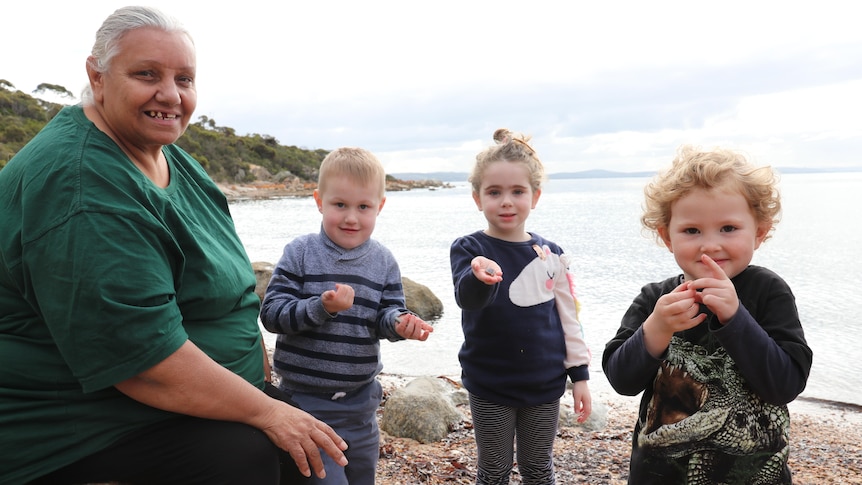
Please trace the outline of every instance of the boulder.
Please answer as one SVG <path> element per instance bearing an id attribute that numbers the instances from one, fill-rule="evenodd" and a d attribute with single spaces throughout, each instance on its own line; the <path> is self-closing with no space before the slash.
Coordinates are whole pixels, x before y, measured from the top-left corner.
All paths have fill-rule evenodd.
<path id="1" fill-rule="evenodd" d="M 272 179 L 272 174 L 264 167 L 254 164 L 249 164 L 249 172 L 254 176 L 255 180 L 262 180 L 266 181 Z"/>
<path id="2" fill-rule="evenodd" d="M 254 262 L 252 265 L 256 279 L 255 293 L 259 296 L 260 300 L 262 301 L 264 297 L 266 289 L 272 276 L 274 265 L 267 262 Z"/>
<path id="3" fill-rule="evenodd" d="M 596 399 L 592 399 L 592 408 L 590 416 L 582 423 L 578 423 L 574 414 L 571 396 L 571 391 L 567 390 L 560 402 L 560 410 L 558 424 L 558 428 L 572 428 L 579 430 L 590 432 L 601 431 L 607 428 L 608 420 L 608 406 Z"/>
<path id="4" fill-rule="evenodd" d="M 449 397 L 449 392 L 455 392 L 454 388 L 447 389 L 448 382 L 432 377 L 419 377 L 393 392 L 385 402 L 380 425 L 381 430 L 395 437 L 409 438 L 422 443 L 429 443 L 439 441 L 446 437 L 458 422 L 464 419 Z"/>
<path id="5" fill-rule="evenodd" d="M 421 318 L 426 321 L 431 321 L 440 317 L 443 312 L 443 305 L 441 301 L 428 287 L 415 282 L 406 277 L 402 277 L 402 284 L 405 297 L 406 308 L 415 313 Z"/>
<path id="6" fill-rule="evenodd" d="M 297 178 L 293 173 L 287 170 L 283 170 L 272 176 L 272 180 L 276 182 L 283 183 L 286 181 L 292 181 Z"/>

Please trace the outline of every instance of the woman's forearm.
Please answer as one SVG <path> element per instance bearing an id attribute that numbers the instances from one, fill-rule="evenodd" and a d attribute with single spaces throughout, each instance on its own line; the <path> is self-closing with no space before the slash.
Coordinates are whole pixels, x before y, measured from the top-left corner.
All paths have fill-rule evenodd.
<path id="1" fill-rule="evenodd" d="M 348 464 L 343 452 L 348 446 L 330 427 L 307 413 L 284 402 L 271 398 L 242 378 L 218 364 L 192 343 L 187 340 L 178 350 L 158 364 L 134 377 L 119 383 L 115 387 L 129 397 L 149 406 L 168 411 L 208 419 L 241 422 L 262 430 L 277 446 L 290 454 L 303 474 L 309 476 L 312 471 L 319 477 L 326 476 L 320 454 L 321 449 L 341 466 Z"/>
<path id="2" fill-rule="evenodd" d="M 253 425 L 255 416 L 265 412 L 270 398 L 244 379 L 218 364 L 191 342 L 187 341 L 175 352 L 158 364 L 136 376 L 119 383 L 115 387 L 123 393 L 137 401 L 156 408 L 181 414 L 204 418 L 241 422 Z"/>

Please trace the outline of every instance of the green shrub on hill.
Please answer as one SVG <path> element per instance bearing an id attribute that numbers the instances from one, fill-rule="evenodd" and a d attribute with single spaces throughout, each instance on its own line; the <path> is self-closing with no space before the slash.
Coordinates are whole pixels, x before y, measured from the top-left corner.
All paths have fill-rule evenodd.
<path id="1" fill-rule="evenodd" d="M 329 150 L 311 150 L 279 144 L 278 140 L 269 135 L 253 134 L 242 136 L 237 134 L 233 128 L 218 126 L 214 120 L 202 115 L 197 122 L 191 123 L 185 133 L 176 143 L 199 161 L 204 168 L 215 181 L 240 183 L 255 181 L 252 166 L 261 166 L 274 175 L 286 172 L 307 181 L 315 181 L 317 170 Z M 36 98 L 18 90 L 6 80 L 0 79 L 0 169 L 65 105 Z M 70 97 L 69 91 L 61 86 L 41 84 L 35 92 L 51 91 L 65 97 Z"/>

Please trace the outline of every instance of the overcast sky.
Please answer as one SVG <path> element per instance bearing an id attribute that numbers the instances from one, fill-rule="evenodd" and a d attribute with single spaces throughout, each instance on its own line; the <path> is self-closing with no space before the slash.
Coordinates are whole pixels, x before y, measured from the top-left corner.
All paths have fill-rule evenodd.
<path id="1" fill-rule="evenodd" d="M 852 2 L 827 0 L 815 2 L 757 1 L 692 2 L 472 1 L 266 1 L 212 2 L 152 0 L 145 2 L 179 18 L 194 36 L 198 57 L 198 106 L 193 121 L 204 115 L 243 134 L 273 135 L 281 144 L 330 149 L 346 145 L 366 147 L 376 153 L 390 172 L 468 171 L 477 152 L 490 144 L 493 131 L 501 126 L 533 135 L 533 145 L 551 173 L 601 168 L 624 171 L 654 170 L 668 164 L 679 144 L 720 145 L 745 151 L 757 163 L 778 166 L 862 167 L 862 30 Z M 29 94 L 41 83 L 62 85 L 78 97 L 86 81 L 84 64 L 101 21 L 126 1 L 90 0 L 86 2 L 6 0 L 0 12 L 0 77 Z"/>

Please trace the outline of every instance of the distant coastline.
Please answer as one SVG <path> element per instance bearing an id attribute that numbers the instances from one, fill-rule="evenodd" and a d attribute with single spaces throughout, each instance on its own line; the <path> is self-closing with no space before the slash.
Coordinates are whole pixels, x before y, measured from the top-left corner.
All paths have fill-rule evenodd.
<path id="1" fill-rule="evenodd" d="M 574 172 L 553 173 L 548 175 L 548 179 L 575 179 L 598 178 L 635 178 L 650 177 L 656 173 L 652 171 L 622 172 L 597 169 Z M 389 174 L 399 180 L 438 180 L 442 182 L 465 182 L 470 174 L 466 172 L 431 172 L 427 173 L 406 172 Z M 862 172 L 862 166 L 857 167 L 818 168 L 800 167 L 775 167 L 776 172 L 782 174 L 851 172 Z"/>
<path id="2" fill-rule="evenodd" d="M 304 183 L 297 181 L 297 183 L 286 184 L 282 183 L 259 181 L 250 184 L 232 183 L 216 183 L 219 188 L 229 201 L 282 198 L 289 197 L 299 198 L 312 196 L 316 183 L 310 182 Z M 452 187 L 449 182 L 443 181 L 438 178 L 419 177 L 415 179 L 405 179 L 387 178 L 386 185 L 386 192 L 406 191 L 416 189 L 429 189 L 433 190 Z"/>
<path id="3" fill-rule="evenodd" d="M 317 184 L 307 183 L 291 186 L 280 183 L 259 181 L 250 184 L 232 183 L 219 183 L 218 185 L 229 201 L 252 199 L 263 199 L 287 197 L 310 197 Z M 453 187 L 451 183 L 466 182 L 469 174 L 465 172 L 407 172 L 387 174 L 387 191 L 400 191 L 424 188 L 433 190 Z M 597 169 L 575 172 L 566 172 L 549 174 L 548 179 L 597 179 L 620 178 L 642 178 L 654 175 L 652 171 L 624 172 Z M 862 167 L 824 168 L 814 168 L 792 167 L 780 168 L 776 167 L 776 171 L 780 174 L 849 173 L 862 173 Z"/>

